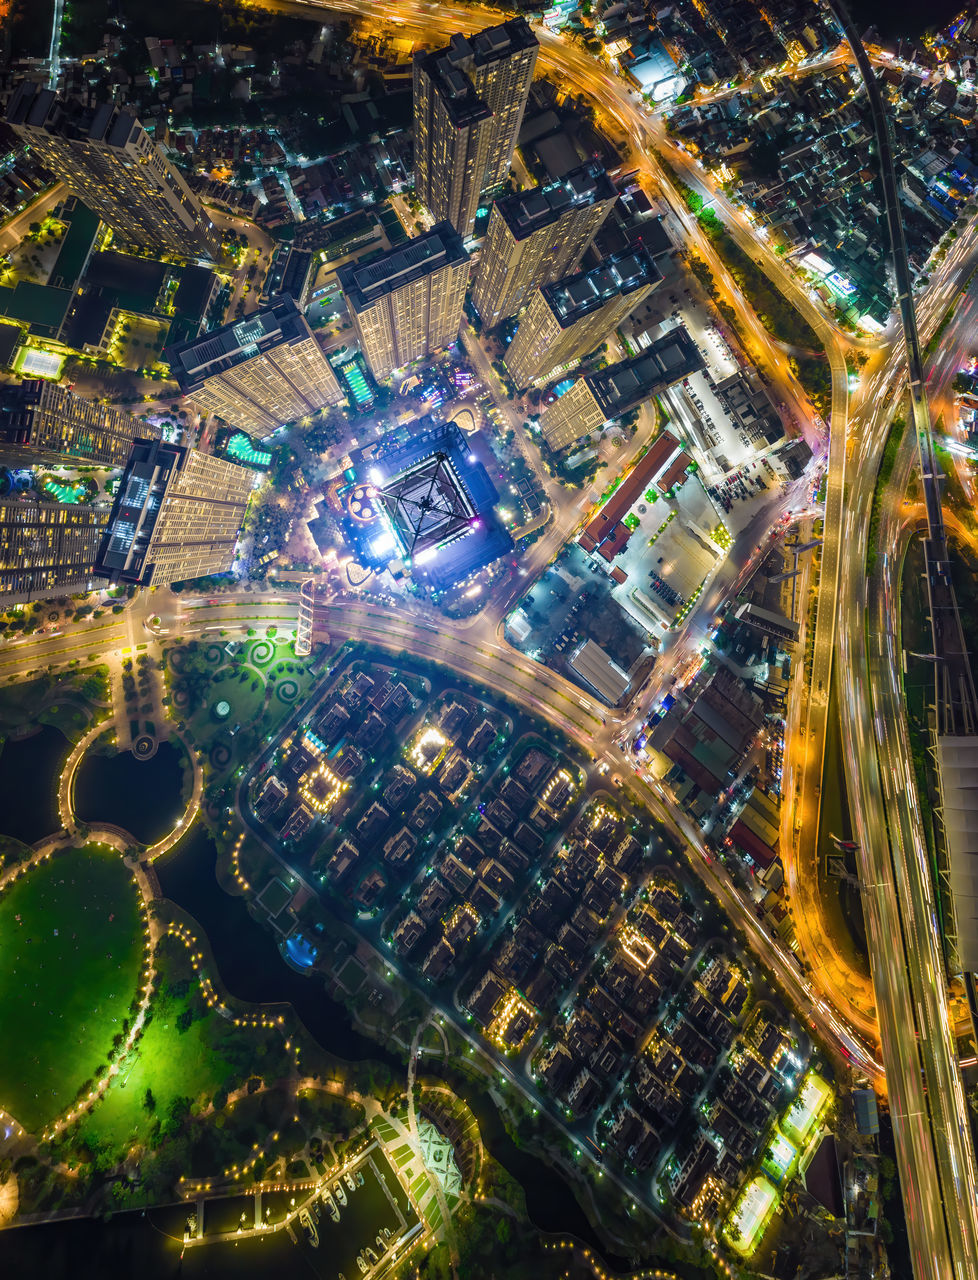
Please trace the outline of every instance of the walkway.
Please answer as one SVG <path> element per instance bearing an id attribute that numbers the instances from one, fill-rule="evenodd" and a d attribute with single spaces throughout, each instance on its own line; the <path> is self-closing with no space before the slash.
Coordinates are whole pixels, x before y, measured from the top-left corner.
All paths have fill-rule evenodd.
<path id="1" fill-rule="evenodd" d="M 428 1023 L 427 1017 L 416 1028 L 409 1054 L 407 1088 L 408 1116 L 410 1137 L 421 1164 L 425 1168 L 415 1106 L 415 1094 L 416 1072 L 421 1037 Z M 428 1171 L 428 1180 L 436 1198 L 447 1243 L 449 1248 L 453 1275 L 458 1280 L 459 1251 L 449 1209 L 441 1182 L 433 1171 Z"/>
<path id="2" fill-rule="evenodd" d="M 80 825 L 73 810 L 73 794 L 75 775 L 87 751 L 106 730 L 104 722 L 92 726 L 77 742 L 69 755 L 59 780 L 58 793 L 58 809 L 63 828 L 72 839 L 79 839 Z M 141 858 L 152 861 L 166 853 L 179 841 L 196 816 L 199 809 L 203 786 L 202 770 L 193 747 L 183 734 L 171 727 L 171 734 L 181 742 L 193 773 L 192 791 L 183 814 L 169 833 L 153 844 L 141 849 Z M 127 842 L 122 837 L 127 834 L 120 828 L 103 824 L 88 828 L 87 840 L 104 842 L 125 853 L 130 849 L 140 849 L 139 842 L 130 836 Z"/>

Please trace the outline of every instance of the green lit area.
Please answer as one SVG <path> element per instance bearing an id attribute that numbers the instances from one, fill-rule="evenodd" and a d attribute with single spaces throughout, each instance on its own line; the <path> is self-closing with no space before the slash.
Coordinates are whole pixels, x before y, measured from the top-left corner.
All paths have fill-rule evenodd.
<path id="1" fill-rule="evenodd" d="M 766 1228 L 777 1209 L 780 1199 L 772 1183 L 763 1175 L 759 1175 L 747 1185 L 736 1204 L 724 1229 L 725 1238 L 737 1252 L 746 1257 L 753 1253 Z"/>
<path id="2" fill-rule="evenodd" d="M 21 348 L 14 362 L 14 371 L 24 377 L 38 377 L 56 380 L 61 378 L 66 356 L 47 349 L 32 346 L 28 343 Z"/>
<path id="3" fill-rule="evenodd" d="M 80 1089 L 87 1093 L 112 1053 L 136 992 L 146 939 L 140 919 L 139 894 L 135 883 L 118 852 L 93 845 L 57 853 L 9 883 L 0 901 L 0 1028 L 5 1049 L 0 1062 L 0 1105 L 31 1132 L 53 1121 L 71 1105 Z"/>
<path id="4" fill-rule="evenodd" d="M 827 1083 L 815 1073 L 809 1073 L 794 1102 L 782 1121 L 781 1126 L 785 1133 L 800 1146 L 805 1146 L 811 1137 L 819 1119 L 830 1101 L 831 1091 Z"/>
<path id="5" fill-rule="evenodd" d="M 779 1184 L 783 1182 L 793 1169 L 797 1160 L 798 1152 L 794 1145 L 790 1142 L 775 1128 L 767 1149 L 763 1163 L 764 1170 Z"/>
<path id="6" fill-rule="evenodd" d="M 373 402 L 373 397 L 363 372 L 357 361 L 353 360 L 340 367 L 340 372 L 351 391 L 358 406 L 363 408 Z"/>
<path id="7" fill-rule="evenodd" d="M 227 446 L 227 456 L 252 466 L 261 467 L 269 467 L 272 453 L 257 449 L 250 438 L 242 432 L 237 432 L 230 439 Z"/>
<path id="8" fill-rule="evenodd" d="M 81 503 L 87 495 L 87 488 L 83 483 L 67 484 L 61 484 L 50 478 L 46 478 L 43 483 L 44 493 L 49 494 L 62 503 L 71 504 Z"/>

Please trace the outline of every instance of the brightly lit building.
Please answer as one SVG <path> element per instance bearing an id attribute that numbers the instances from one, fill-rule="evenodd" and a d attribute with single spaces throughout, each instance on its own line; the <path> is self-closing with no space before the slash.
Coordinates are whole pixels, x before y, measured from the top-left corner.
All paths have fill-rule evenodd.
<path id="1" fill-rule="evenodd" d="M 523 307 L 533 290 L 557 280 L 577 268 L 583 253 L 617 200 L 617 189 L 603 168 L 594 161 L 573 170 L 555 182 L 500 198 L 493 206 L 471 297 L 485 328 L 490 329 Z"/>
<path id="2" fill-rule="evenodd" d="M 507 553 L 513 545 L 495 510 L 499 496 L 486 470 L 455 423 L 439 424 L 427 418 L 395 430 L 351 455 L 352 465 L 336 493 L 348 539 L 360 562 L 377 569 L 388 568 L 397 576 L 407 573 L 439 592 L 465 581 Z"/>
<path id="3" fill-rule="evenodd" d="M 469 273 L 469 257 L 462 244 L 462 238 L 448 221 L 442 221 L 425 233 L 375 258 L 343 268 L 337 274 L 363 354 L 378 382 L 388 378 L 392 372 L 452 344 L 458 336 Z"/>
<path id="4" fill-rule="evenodd" d="M 85 591 L 93 586 L 97 553 L 111 512 L 107 503 L 89 505 L 40 500 L 28 496 L 0 499 L 0 610 L 12 604 L 48 598 L 70 591 Z"/>
<path id="5" fill-rule="evenodd" d="M 26 379 L 18 384 L 11 384 L 0 389 L 0 457 L 26 466 L 34 462 L 73 462 L 112 467 L 124 465 L 137 434 L 147 435 L 152 429 L 124 410 L 87 399 L 54 382 L 38 379 Z"/>
<path id="6" fill-rule="evenodd" d="M 256 478 L 256 473 L 220 458 L 158 440 L 138 440 L 131 449 L 96 562 L 96 573 L 117 583 L 162 585 L 228 571 L 232 565 L 237 541 Z"/>
<path id="7" fill-rule="evenodd" d="M 299 596 L 299 608 L 296 634 L 293 647 L 296 656 L 308 656 L 316 643 L 329 643 L 329 634 L 327 628 L 327 607 L 332 597 L 325 587 L 319 585 L 310 577 L 300 585 Z"/>
<path id="8" fill-rule="evenodd" d="M 335 375 L 302 312 L 290 296 L 276 296 L 258 310 L 234 322 L 167 349 L 165 356 L 183 394 L 192 398 L 205 412 L 212 413 L 256 438 L 267 436 L 283 425 L 338 402 L 343 396 Z"/>
<path id="9" fill-rule="evenodd" d="M 703 367 L 703 362 L 695 343 L 684 329 L 676 328 L 644 350 L 640 355 L 578 378 L 568 390 L 544 410 L 540 417 L 539 426 L 549 447 L 555 451 L 567 448 L 576 441 L 635 408 L 653 395 Z"/>
<path id="10" fill-rule="evenodd" d="M 139 247 L 195 259 L 217 257 L 216 239 L 200 202 L 181 175 L 142 126 L 131 109 L 106 103 L 93 107 L 62 99 L 52 90 L 25 79 L 17 86 L 7 105 L 6 123 L 34 152 L 43 165 L 111 227 L 120 241 Z"/>
<path id="11" fill-rule="evenodd" d="M 447 48 L 416 54 L 414 64 L 415 190 L 435 218 L 448 220 L 463 237 L 471 235 L 481 194 L 500 186 L 506 180 L 528 97 L 539 46 L 525 18 L 519 17 L 467 37 L 460 34 L 453 35 Z"/>
<path id="12" fill-rule="evenodd" d="M 571 364 L 600 345 L 663 279 L 647 250 L 639 248 L 608 257 L 596 267 L 567 276 L 534 292 L 520 322 L 517 332 L 505 353 L 504 360 L 516 386 L 524 388 Z"/>

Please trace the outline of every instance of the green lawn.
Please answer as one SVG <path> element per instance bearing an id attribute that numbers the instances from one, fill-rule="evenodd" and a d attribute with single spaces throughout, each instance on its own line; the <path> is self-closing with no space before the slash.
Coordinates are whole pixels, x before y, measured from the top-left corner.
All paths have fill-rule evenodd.
<path id="1" fill-rule="evenodd" d="M 93 713 L 92 698 L 102 698 L 107 692 L 97 669 L 92 668 L 63 675 L 57 678 L 47 675 L 35 680 L 0 688 L 0 731 L 35 723 L 52 725 L 60 730 L 72 741 L 76 741 L 91 723 Z"/>
<path id="2" fill-rule="evenodd" d="M 220 1016 L 210 1012 L 181 1032 L 176 1020 L 191 1002 L 158 994 L 153 999 L 153 1017 L 124 1069 L 111 1083 L 103 1099 L 79 1125 L 79 1134 L 94 1150 L 102 1147 L 120 1156 L 124 1148 L 146 1141 L 157 1119 L 165 1119 L 174 1100 L 181 1097 L 195 1098 L 212 1094 L 223 1084 L 235 1085 L 234 1070 L 209 1042 L 208 1031 L 210 1024 Z M 151 1091 L 155 1105 L 150 1109 L 145 1105 L 147 1089 Z"/>
<path id="3" fill-rule="evenodd" d="M 227 654 L 221 648 L 220 657 L 209 665 L 213 672 L 202 706 L 188 718 L 188 728 L 195 743 L 207 753 L 221 744 L 230 751 L 229 759 L 212 755 L 210 762 L 216 777 L 222 777 L 253 760 L 256 751 L 307 696 L 317 677 L 312 671 L 313 659 L 295 659 L 289 640 L 260 637 L 242 644 L 236 654 L 244 659 L 239 675 L 234 674 Z M 297 696 L 284 702 L 275 692 L 278 686 L 293 685 L 298 687 Z M 222 700 L 230 703 L 230 714 L 222 721 L 217 721 L 212 709 Z M 273 656 L 252 662 L 252 651 L 264 655 L 270 643 Z M 232 739 L 229 732 L 237 724 L 241 727 Z M 178 681 L 179 655 L 173 668 Z M 201 652 L 217 646 L 218 641 L 213 646 L 201 645 Z M 266 687 L 269 694 L 266 708 Z"/>
<path id="4" fill-rule="evenodd" d="M 111 1055 L 113 1038 L 121 1033 L 137 988 L 145 944 L 136 885 L 116 852 L 90 846 L 57 854 L 13 883 L 0 898 L 0 1104 L 29 1130 L 35 1131 L 67 1111 L 82 1086 Z"/>
<path id="5" fill-rule="evenodd" d="M 191 722 L 195 732 L 205 735 L 232 728 L 237 723 L 243 727 L 249 724 L 260 714 L 264 702 L 265 682 L 260 673 L 249 665 L 244 667 L 238 675 L 234 675 L 229 666 L 217 672 L 212 679 L 210 696 L 202 709 L 196 713 Z M 212 708 L 223 699 L 230 704 L 231 710 L 226 722 L 219 722 L 214 719 Z"/>

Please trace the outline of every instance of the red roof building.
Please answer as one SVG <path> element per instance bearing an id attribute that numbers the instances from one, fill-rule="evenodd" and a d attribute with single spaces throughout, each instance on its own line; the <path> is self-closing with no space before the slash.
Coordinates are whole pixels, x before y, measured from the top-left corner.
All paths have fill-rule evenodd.
<path id="1" fill-rule="evenodd" d="M 585 538 L 591 539 L 596 546 L 612 533 L 621 520 L 630 510 L 678 447 L 678 442 L 669 432 L 663 431 L 605 505 L 587 525 L 581 538 L 581 546 L 585 545 Z"/>
<path id="2" fill-rule="evenodd" d="M 734 843 L 750 856 L 755 863 L 762 868 L 766 868 L 772 864 L 778 856 L 775 850 L 756 835 L 743 821 L 739 819 L 730 830 L 729 834 Z"/>
<path id="3" fill-rule="evenodd" d="M 677 482 L 681 483 L 685 476 L 686 471 L 692 461 L 689 455 L 683 450 L 657 482 L 657 486 L 664 493 L 675 486 Z"/>
<path id="4" fill-rule="evenodd" d="M 615 529 L 611 538 L 607 539 L 600 547 L 599 553 L 608 563 L 618 554 L 623 551 L 629 540 L 632 532 L 623 524 L 619 524 Z"/>

